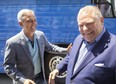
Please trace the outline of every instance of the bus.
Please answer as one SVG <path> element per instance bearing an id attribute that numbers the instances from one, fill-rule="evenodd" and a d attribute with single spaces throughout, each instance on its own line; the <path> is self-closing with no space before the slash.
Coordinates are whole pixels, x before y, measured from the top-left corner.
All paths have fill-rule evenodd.
<path id="1" fill-rule="evenodd" d="M 5 43 L 7 39 L 21 31 L 21 29 L 17 21 L 17 15 L 18 11 L 24 8 L 28 8 L 34 10 L 36 14 L 38 23 L 37 30 L 39 30 L 43 31 L 50 42 L 57 45 L 63 47 L 67 47 L 71 42 L 72 44 L 74 40 L 79 33 L 78 29 L 77 20 L 76 20 L 78 12 L 80 8 L 86 5 L 95 5 L 99 7 L 102 13 L 105 18 L 105 24 L 104 24 L 107 30 L 114 34 L 116 34 L 116 27 L 115 29 L 116 23 L 116 0 L 1 0 L 0 3 L 0 11 L 1 9 L 0 16 L 0 73 L 5 73 L 3 67 L 3 61 L 4 55 Z M 53 52 L 45 52 L 45 66 L 46 78 L 48 78 L 49 73 L 55 69 L 59 63 L 66 55 L 66 53 L 65 52 L 61 53 Z M 60 75 L 56 77 L 56 83 L 60 84 L 64 84 L 66 75 L 67 72 L 65 72 Z"/>

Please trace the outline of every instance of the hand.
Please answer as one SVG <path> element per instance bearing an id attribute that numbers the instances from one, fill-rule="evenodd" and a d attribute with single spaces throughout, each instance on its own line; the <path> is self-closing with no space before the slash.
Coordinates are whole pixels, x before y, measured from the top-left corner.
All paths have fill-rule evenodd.
<path id="1" fill-rule="evenodd" d="M 26 79 L 24 82 L 24 84 L 37 84 L 35 82 L 29 79 Z"/>
<path id="2" fill-rule="evenodd" d="M 55 78 L 59 73 L 60 72 L 56 69 L 50 73 L 49 78 L 48 84 L 55 84 Z"/>
<path id="3" fill-rule="evenodd" d="M 70 50 L 72 47 L 72 43 L 70 43 L 67 48 L 67 51 L 69 55 Z"/>

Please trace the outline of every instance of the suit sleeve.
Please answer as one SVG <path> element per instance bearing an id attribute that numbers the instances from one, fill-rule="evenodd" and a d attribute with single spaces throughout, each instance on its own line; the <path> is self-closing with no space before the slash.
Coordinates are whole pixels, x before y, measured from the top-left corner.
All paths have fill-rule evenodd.
<path id="1" fill-rule="evenodd" d="M 60 47 L 56 45 L 54 45 L 49 42 L 43 32 L 44 43 L 45 41 L 45 47 L 46 51 L 50 51 L 61 52 L 67 52 L 67 49 L 62 47 Z"/>
<path id="2" fill-rule="evenodd" d="M 16 56 L 15 50 L 12 44 L 10 43 L 6 43 L 5 51 L 4 62 L 3 64 L 5 72 L 6 72 L 6 74 L 14 80 L 21 83 L 22 84 L 25 80 L 24 76 L 15 68 L 15 64 Z"/>
<path id="3" fill-rule="evenodd" d="M 60 74 L 66 71 L 67 69 L 69 58 L 69 54 L 67 54 L 67 55 L 60 63 L 57 67 L 57 69 L 58 69 L 60 73 L 58 74 Z"/>

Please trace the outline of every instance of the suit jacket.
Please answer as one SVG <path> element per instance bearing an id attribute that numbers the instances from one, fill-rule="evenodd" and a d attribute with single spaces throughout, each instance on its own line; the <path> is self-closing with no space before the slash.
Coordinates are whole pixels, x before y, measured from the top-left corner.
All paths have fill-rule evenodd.
<path id="1" fill-rule="evenodd" d="M 7 74 L 13 79 L 14 84 L 23 84 L 23 82 L 24 82 L 26 78 L 31 79 L 35 78 L 34 77 L 34 67 L 31 56 L 26 40 L 23 35 L 23 31 L 21 31 L 21 32 L 7 40 L 6 43 L 5 53 L 4 62 L 4 69 Z M 66 48 L 62 48 L 55 45 L 53 45 L 48 41 L 43 32 L 39 31 L 35 31 L 35 33 L 37 36 L 37 41 L 40 52 L 40 57 L 42 65 L 43 76 L 44 76 L 45 81 L 46 81 L 45 77 L 44 64 L 44 52 L 45 50 L 50 51 L 56 51 L 60 52 L 62 51 L 66 51 Z"/>
<path id="2" fill-rule="evenodd" d="M 82 41 L 82 36 L 80 35 L 76 38 L 73 44 L 70 54 L 65 57 L 63 61 L 62 61 L 60 65 L 59 63 L 58 69 L 60 72 L 61 73 L 66 70 L 67 70 L 66 83 L 67 84 L 116 84 L 116 71 L 115 73 L 116 69 L 116 36 L 106 31 L 103 35 L 99 41 L 92 50 L 87 53 L 84 60 L 76 71 L 77 72 L 73 73 L 74 67 L 75 64 L 78 57 L 78 53 L 83 40 Z"/>

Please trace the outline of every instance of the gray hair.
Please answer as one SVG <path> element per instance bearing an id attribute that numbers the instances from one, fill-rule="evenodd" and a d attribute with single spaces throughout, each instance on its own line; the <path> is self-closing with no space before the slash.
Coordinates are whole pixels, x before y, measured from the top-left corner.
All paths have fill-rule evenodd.
<path id="1" fill-rule="evenodd" d="M 29 9 L 23 9 L 19 11 L 17 15 L 17 19 L 19 23 L 20 22 L 22 21 L 22 17 L 25 16 L 26 13 L 31 12 L 34 14 L 34 11 Z"/>
<path id="2" fill-rule="evenodd" d="M 103 17 L 101 13 L 101 12 L 97 6 L 87 5 L 89 6 L 86 6 L 80 9 L 79 14 L 78 12 L 77 21 L 79 18 L 79 16 L 86 14 L 86 15 L 92 13 L 92 16 L 96 18 L 98 18 Z"/>

